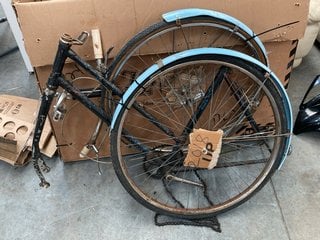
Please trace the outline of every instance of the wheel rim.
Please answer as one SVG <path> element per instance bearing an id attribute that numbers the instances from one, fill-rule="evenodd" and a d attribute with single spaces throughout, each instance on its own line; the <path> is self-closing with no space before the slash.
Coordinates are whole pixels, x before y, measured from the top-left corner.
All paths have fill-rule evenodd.
<path id="1" fill-rule="evenodd" d="M 253 97 L 257 101 L 267 98 L 273 109 L 275 128 L 265 129 L 261 132 L 250 135 L 246 134 L 241 138 L 236 134 L 241 128 L 244 122 L 248 121 L 241 110 L 242 116 L 239 110 L 235 109 L 225 116 L 232 115 L 237 116 L 233 124 L 238 126 L 227 127 L 231 123 L 225 122 L 224 125 L 230 130 L 225 132 L 223 149 L 218 162 L 218 166 L 212 170 L 190 170 L 172 174 L 172 168 L 179 166 L 173 162 L 180 157 L 163 154 L 164 150 L 168 151 L 169 146 L 175 146 L 171 139 L 167 141 L 163 139 L 160 134 L 144 129 L 150 127 L 150 124 L 143 124 L 137 127 L 134 122 L 136 115 L 133 111 L 130 104 L 124 112 L 124 116 L 119 126 L 130 130 L 130 124 L 134 129 L 134 136 L 137 132 L 147 131 L 147 137 L 141 135 L 140 140 L 149 146 L 150 151 L 149 153 L 153 158 L 144 153 L 133 153 L 141 155 L 128 155 L 123 158 L 124 153 L 130 145 L 121 143 L 120 138 L 121 131 L 119 131 L 117 141 L 118 161 L 125 178 L 129 183 L 129 188 L 133 189 L 135 198 L 139 198 L 152 208 L 157 208 L 170 213 L 188 215 L 217 213 L 228 209 L 240 203 L 255 191 L 267 177 L 281 152 L 281 136 L 276 136 L 282 132 L 279 112 L 276 108 L 276 103 L 272 95 L 264 84 L 251 73 L 232 64 L 224 64 L 229 68 L 233 68 L 233 74 L 239 76 L 236 83 L 232 82 L 238 89 L 243 88 L 247 85 L 249 80 L 243 79 L 243 74 L 248 76 L 255 85 L 246 88 L 245 94 L 248 99 Z M 155 105 L 158 112 L 163 112 L 156 116 L 163 119 L 164 108 L 154 100 L 150 100 L 148 91 L 163 80 L 159 80 L 166 74 L 168 75 L 172 74 L 174 68 L 183 69 L 183 64 L 166 70 L 159 74 L 139 91 L 134 95 L 140 98 L 134 99 L 151 111 L 156 112 L 146 105 Z M 259 157 L 255 156 L 256 163 L 247 164 L 244 160 L 240 165 L 230 166 L 236 163 L 227 159 L 238 154 L 237 158 L 247 158 L 245 156 L 255 151 L 261 151 L 260 156 L 265 155 L 269 152 L 268 162 L 261 162 Z M 186 103 L 176 94 L 177 101 L 170 102 L 171 116 L 167 118 L 174 122 L 178 118 L 176 110 L 172 112 L 173 104 Z M 167 177 L 160 172 L 169 169 L 173 176 L 179 179 L 179 181 L 168 181 L 166 184 Z M 231 100 L 225 96 L 229 95 L 223 89 L 223 85 L 221 85 L 221 90 L 215 98 L 225 100 Z M 210 126 L 205 121 L 200 118 L 198 123 L 203 127 L 213 130 L 220 125 Z M 200 68 L 205 61 L 187 62 L 194 72 L 195 66 Z M 179 153 L 181 158 L 185 158 L 184 151 L 186 144 L 179 148 L 171 147 Z M 202 196 L 201 203 L 190 200 L 192 193 L 199 197 L 202 191 Z M 200 183 L 204 181 L 211 183 L 209 187 L 207 183 L 205 187 L 194 187 L 195 183 Z M 170 80 L 166 85 L 177 92 L 178 87 L 174 88 L 175 83 Z M 213 63 L 217 68 L 221 67 L 221 63 L 214 61 L 208 61 L 208 65 Z M 185 126 L 186 122 L 182 124 L 174 123 L 170 128 L 180 128 L 177 126 Z M 192 187 L 180 180 L 188 180 L 193 182 Z M 169 98 L 167 90 L 166 95 L 161 96 L 162 101 Z M 194 99 L 202 95 L 197 92 L 192 95 Z M 275 136 L 270 136 L 268 131 L 275 131 Z M 159 162 L 166 163 L 167 167 L 159 166 Z M 267 146 L 263 148 L 263 145 L 272 146 L 272 151 L 270 152 Z M 134 156 L 139 163 L 132 164 Z M 263 98 L 261 94 L 256 93 L 260 91 L 267 95 Z M 183 111 L 188 112 L 185 106 L 180 106 Z M 221 159 L 225 157 L 226 160 L 223 166 Z M 224 198 L 222 191 L 227 191 Z M 133 171 L 142 171 L 139 173 L 133 173 Z M 152 102 L 145 102 L 147 98 Z M 231 185 L 235 188 L 233 193 Z M 208 115 L 213 116 L 213 111 Z M 181 189 L 180 188 L 172 185 L 179 185 Z M 153 138 L 148 135 L 155 135 Z M 142 156 L 145 160 L 140 160 Z M 146 186 L 147 181 L 150 186 Z M 237 185 L 247 185 L 238 187 Z M 242 156 L 239 155 L 242 150 Z M 213 98 L 212 102 L 217 99 Z M 225 187 L 221 188 L 224 183 Z M 268 141 L 267 145 L 264 141 Z M 243 179 L 245 175 L 247 179 Z M 213 200 L 211 196 L 215 196 Z M 209 105 L 208 108 L 213 107 Z M 196 128 L 200 126 L 195 125 Z M 206 175 L 203 173 L 210 173 Z M 257 167 L 259 165 L 263 167 Z"/>

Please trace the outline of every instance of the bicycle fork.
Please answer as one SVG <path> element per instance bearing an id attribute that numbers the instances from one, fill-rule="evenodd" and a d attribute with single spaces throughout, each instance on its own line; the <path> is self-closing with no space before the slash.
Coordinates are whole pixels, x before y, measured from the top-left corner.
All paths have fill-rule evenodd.
<path id="1" fill-rule="evenodd" d="M 78 39 L 72 39 L 69 35 L 65 34 L 60 38 L 58 48 L 54 62 L 52 71 L 47 82 L 47 86 L 42 94 L 41 98 L 41 102 L 35 127 L 33 140 L 32 147 L 32 156 L 33 166 L 40 180 L 41 181 L 39 185 L 46 188 L 50 186 L 49 182 L 47 182 L 42 172 L 49 172 L 50 168 L 47 166 L 42 158 L 39 145 L 40 140 L 46 119 L 48 115 L 52 102 L 58 88 L 59 84 L 58 78 L 61 76 L 63 67 L 69 50 L 72 44 L 82 45 L 88 36 L 88 32 L 82 32 Z"/>
<path id="2" fill-rule="evenodd" d="M 47 182 L 42 172 L 48 173 L 50 169 L 45 163 L 42 157 L 40 150 L 39 144 L 42 133 L 46 119 L 54 97 L 55 97 L 56 91 L 58 87 L 49 83 L 54 81 L 56 77 L 53 73 L 53 76 L 50 76 L 47 87 L 44 91 L 41 97 L 41 101 L 35 128 L 34 133 L 32 148 L 32 156 L 33 166 L 40 180 L 41 181 L 39 185 L 46 188 L 50 186 L 49 182 Z"/>

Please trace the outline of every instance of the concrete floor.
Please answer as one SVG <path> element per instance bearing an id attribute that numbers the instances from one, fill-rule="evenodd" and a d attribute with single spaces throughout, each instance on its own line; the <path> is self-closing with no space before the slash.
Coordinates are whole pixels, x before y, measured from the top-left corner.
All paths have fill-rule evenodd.
<path id="1" fill-rule="evenodd" d="M 65 164 L 56 157 L 48 162 L 52 170 L 47 176 L 53 186 L 47 189 L 41 189 L 38 185 L 38 179 L 34 172 L 31 164 L 21 168 L 15 168 L 5 163 L 0 161 L 0 239 L 6 240 L 19 239 L 29 240 L 58 239 L 136 239 L 238 239 L 251 240 L 262 239 L 287 239 L 294 240 L 309 239 L 320 239 L 320 195 L 319 191 L 320 179 L 320 166 L 318 162 L 320 154 L 319 142 L 320 138 L 319 133 L 308 133 L 293 137 L 293 152 L 287 159 L 281 170 L 277 172 L 269 183 L 249 201 L 237 208 L 218 217 L 222 228 L 222 233 L 217 233 L 208 228 L 184 226 L 173 226 L 159 227 L 155 226 L 153 221 L 154 213 L 141 206 L 126 193 L 117 179 L 111 165 L 102 165 L 103 175 L 98 175 L 97 165 L 93 162 L 88 161 L 69 164 Z M 34 98 L 39 97 L 34 75 L 29 75 L 23 63 L 20 53 L 16 52 L 0 59 L 0 94 L 11 94 Z M 302 97 L 313 78 L 319 73 L 320 51 L 314 47 L 298 68 L 294 70 L 288 91 L 291 99 L 295 117 Z M 7 24 L 0 24 L 0 54 L 15 44 Z"/>

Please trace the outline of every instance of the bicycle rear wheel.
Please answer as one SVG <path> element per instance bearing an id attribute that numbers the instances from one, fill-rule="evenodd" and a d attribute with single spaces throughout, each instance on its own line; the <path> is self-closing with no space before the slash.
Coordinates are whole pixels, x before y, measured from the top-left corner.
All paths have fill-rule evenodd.
<path id="1" fill-rule="evenodd" d="M 286 153 L 286 146 L 289 135 L 286 104 L 273 80 L 268 73 L 253 63 L 236 57 L 217 54 L 202 54 L 183 58 L 161 68 L 143 81 L 127 96 L 115 120 L 111 138 L 111 149 L 115 171 L 126 190 L 138 201 L 145 206 L 159 213 L 188 218 L 198 218 L 209 217 L 226 211 L 239 205 L 248 199 L 266 183 L 280 163 Z M 215 130 L 223 130 L 221 151 L 216 164 L 211 170 L 197 164 L 189 165 L 185 163 L 188 154 L 196 152 L 206 153 L 205 145 L 192 145 L 190 141 L 193 132 L 200 129 L 208 130 L 210 135 Z"/>
<path id="2" fill-rule="evenodd" d="M 110 80 L 116 82 L 123 91 L 147 68 L 161 59 L 172 54 L 186 50 L 195 48 L 210 47 L 230 49 L 236 50 L 245 53 L 262 62 L 263 64 L 268 65 L 268 61 L 265 50 L 259 39 L 245 25 L 239 21 L 221 13 L 212 11 L 216 17 L 208 16 L 198 16 L 181 19 L 171 22 L 162 21 L 151 26 L 139 33 L 126 44 L 115 58 L 110 68 Z"/>

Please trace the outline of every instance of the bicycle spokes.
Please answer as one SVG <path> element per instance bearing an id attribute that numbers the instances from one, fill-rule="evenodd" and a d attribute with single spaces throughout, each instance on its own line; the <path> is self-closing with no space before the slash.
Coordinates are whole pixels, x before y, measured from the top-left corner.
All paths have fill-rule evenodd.
<path id="1" fill-rule="evenodd" d="M 281 114 L 273 97 L 274 92 L 270 85 L 270 80 L 268 75 L 264 73 L 250 73 L 252 68 L 243 68 L 244 64 L 235 65 L 236 59 L 206 59 L 202 56 L 197 59 L 191 58 L 164 69 L 153 75 L 151 79 L 141 84 L 141 88 L 133 94 L 128 102 L 134 102 L 153 116 L 152 121 L 135 109 L 133 103 L 122 110 L 117 126 L 119 130 L 116 136 L 118 146 L 114 148 L 121 172 L 120 176 L 128 181 L 142 199 L 150 198 L 152 203 L 165 211 L 188 214 L 216 212 L 230 207 L 247 197 L 260 184 L 282 153 L 279 144 L 288 136 L 282 127 L 284 123 L 279 124 Z M 128 132 L 149 150 L 142 152 L 131 144 L 123 144 L 121 140 Z M 157 126 L 154 121 L 172 131 L 172 135 L 168 134 Z M 220 134 L 216 141 L 212 140 L 219 131 Z M 195 135 L 199 137 L 198 141 L 192 140 Z M 199 163 L 203 159 L 207 164 Z"/>

